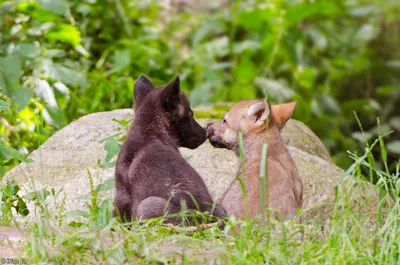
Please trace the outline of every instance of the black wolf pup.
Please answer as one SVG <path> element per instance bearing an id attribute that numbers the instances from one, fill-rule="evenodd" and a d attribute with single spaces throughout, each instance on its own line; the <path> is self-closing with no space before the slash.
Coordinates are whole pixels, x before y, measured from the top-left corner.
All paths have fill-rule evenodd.
<path id="1" fill-rule="evenodd" d="M 219 205 L 213 205 L 213 201 L 205 184 L 198 173 L 186 162 L 179 152 L 178 147 L 186 147 L 194 150 L 207 139 L 206 130 L 195 121 L 189 102 L 184 93 L 180 91 L 180 80 L 178 76 L 163 88 L 157 89 L 145 75 L 141 75 L 136 81 L 134 88 L 135 116 L 132 128 L 123 144 L 118 157 L 115 174 L 116 191 L 114 216 L 120 216 L 123 221 L 129 221 L 133 219 L 148 219 L 181 212 L 182 199 L 184 201 L 188 210 L 199 210 L 203 212 L 207 211 L 218 217 L 226 216 L 225 210 Z M 180 224 L 178 217 L 166 219 L 167 223 Z"/>

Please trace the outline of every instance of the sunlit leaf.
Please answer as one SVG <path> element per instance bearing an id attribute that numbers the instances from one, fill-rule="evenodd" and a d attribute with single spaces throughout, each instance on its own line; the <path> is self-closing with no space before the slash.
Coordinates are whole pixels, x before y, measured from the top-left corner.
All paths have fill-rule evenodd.
<path id="1" fill-rule="evenodd" d="M 75 46 L 79 45 L 81 38 L 81 34 L 77 27 L 73 25 L 67 24 L 62 24 L 50 30 L 50 31 L 45 34 L 45 37 L 50 40 L 59 41 L 63 42 L 68 43 L 75 47 Z"/>
<path id="2" fill-rule="evenodd" d="M 54 22 L 62 19 L 61 18 L 58 14 L 57 14 L 46 9 L 42 8 L 36 8 L 34 13 L 33 15 L 38 21 L 45 22 Z M 39 35 L 42 35 L 41 31 Z"/>

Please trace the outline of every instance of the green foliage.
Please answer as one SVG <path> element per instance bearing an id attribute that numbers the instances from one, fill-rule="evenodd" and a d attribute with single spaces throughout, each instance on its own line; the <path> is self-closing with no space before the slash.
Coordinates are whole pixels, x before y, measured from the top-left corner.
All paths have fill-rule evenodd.
<path id="1" fill-rule="evenodd" d="M 26 216 L 30 213 L 24 200 L 18 193 L 20 189 L 19 185 L 14 182 L 9 182 L 0 189 L 0 212 L 2 213 L 0 219 L 0 223 L 4 225 L 5 224 L 10 224 L 13 219 L 13 214 L 12 210 L 14 209 L 16 213 L 23 216 Z"/>
<path id="2" fill-rule="evenodd" d="M 398 1 L 349 0 L 289 1 L 234 1 L 217 9 L 198 7 L 185 9 L 173 6 L 166 8 L 156 1 L 130 1 L 26 0 L 12 1 L 0 0 L 0 112 L 0 131 L 8 145 L 25 154 L 35 149 L 54 132 L 80 116 L 93 112 L 132 107 L 132 89 L 135 78 L 143 72 L 162 85 L 180 73 L 183 88 L 189 95 L 192 105 L 222 101 L 232 101 L 267 96 L 270 101 L 278 103 L 294 100 L 299 102 L 294 118 L 304 121 L 323 141 L 330 151 L 335 162 L 346 169 L 351 162 L 344 151 L 363 147 L 363 143 L 379 134 L 393 130 L 388 143 L 388 159 L 391 170 L 399 155 L 399 113 L 400 89 L 399 15 L 400 6 Z M 365 139 L 357 129 L 357 125 L 353 118 L 353 111 L 357 112 L 365 129 Z M 2 174 L 18 162 L 8 162 L 0 164 Z M 375 126 L 375 117 L 380 117 L 382 132 Z M 115 143 L 109 143 L 109 149 L 117 150 Z"/>

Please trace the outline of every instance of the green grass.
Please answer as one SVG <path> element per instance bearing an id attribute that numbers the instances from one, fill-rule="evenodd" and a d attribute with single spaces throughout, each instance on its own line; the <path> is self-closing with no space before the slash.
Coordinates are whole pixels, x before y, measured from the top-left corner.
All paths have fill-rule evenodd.
<path id="1" fill-rule="evenodd" d="M 306 215 L 310 210 L 300 212 L 301 222 L 297 219 L 283 223 L 271 218 L 263 225 L 258 225 L 255 219 L 240 221 L 232 217 L 227 220 L 224 230 L 216 226 L 206 229 L 199 228 L 195 231 L 190 231 L 177 227 L 162 225 L 163 218 L 142 222 L 134 222 L 123 225 L 111 217 L 112 203 L 109 199 L 100 201 L 98 194 L 100 187 L 94 187 L 91 180 L 90 196 L 87 200 L 89 211 L 75 211 L 64 214 L 62 206 L 55 214 L 46 209 L 46 196 L 55 196 L 54 192 L 41 192 L 29 198 L 36 206 L 35 219 L 24 226 L 25 238 L 21 244 L 20 257 L 25 258 L 28 264 L 221 264 L 400 264 L 400 168 L 399 162 L 394 172 L 382 171 L 375 166 L 375 159 L 371 151 L 376 145 L 385 150 L 384 139 L 380 137 L 374 143 L 366 146 L 364 155 L 349 154 L 355 162 L 345 173 L 341 181 L 335 188 L 335 199 L 330 208 L 329 218 L 319 218 Z M 378 177 L 376 197 L 361 196 L 362 187 L 369 184 L 365 181 L 369 174 L 374 174 Z M 15 225 L 19 223 L 9 212 L 3 211 L 12 221 L 8 223 Z M 198 218 L 206 218 L 205 214 L 198 214 Z M 102 189 L 107 189 L 103 184 Z"/>

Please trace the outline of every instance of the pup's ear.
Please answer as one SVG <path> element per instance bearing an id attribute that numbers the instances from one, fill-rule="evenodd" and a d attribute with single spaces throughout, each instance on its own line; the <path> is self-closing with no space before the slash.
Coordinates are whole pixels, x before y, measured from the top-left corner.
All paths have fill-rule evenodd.
<path id="1" fill-rule="evenodd" d="M 171 111 L 177 108 L 179 103 L 180 97 L 180 80 L 179 76 L 176 76 L 170 83 L 165 86 L 162 93 L 163 93 L 163 105 L 166 110 Z"/>
<path id="2" fill-rule="evenodd" d="M 134 101 L 136 105 L 140 104 L 140 103 L 153 88 L 154 90 L 154 86 L 147 76 L 143 75 L 138 76 L 140 77 L 136 80 L 134 87 Z"/>
<path id="3" fill-rule="evenodd" d="M 291 102 L 289 103 L 273 105 L 272 106 L 272 114 L 275 122 L 280 130 L 284 127 L 286 123 L 291 117 L 296 107 L 297 103 L 295 102 Z"/>
<path id="4" fill-rule="evenodd" d="M 269 109 L 270 108 L 266 109 L 264 101 L 257 101 L 248 107 L 246 114 L 246 118 L 254 122 L 255 124 L 260 125 L 264 124 L 269 114 Z"/>

